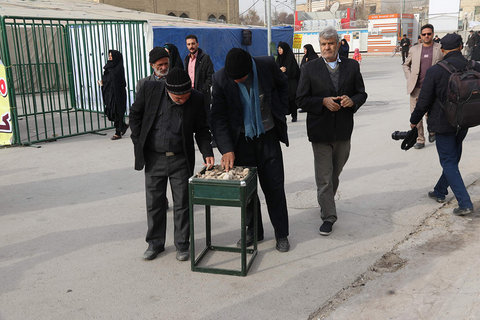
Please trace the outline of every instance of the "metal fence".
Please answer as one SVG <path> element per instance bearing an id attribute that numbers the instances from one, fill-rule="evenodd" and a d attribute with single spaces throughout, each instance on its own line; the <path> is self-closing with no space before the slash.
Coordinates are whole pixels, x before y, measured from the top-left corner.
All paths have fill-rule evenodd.
<path id="1" fill-rule="evenodd" d="M 112 128 L 112 124 L 105 116 L 101 88 L 96 82 L 102 78 L 103 68 L 107 60 L 109 48 L 117 50 L 123 54 L 127 87 L 127 110 L 134 100 L 136 80 L 146 76 L 148 69 L 145 39 L 146 21 L 100 20 L 76 19 L 68 20 L 45 18 L 15 17 L 3 16 L 0 22 L 0 58 L 6 67 L 11 100 L 12 122 L 14 126 L 14 144 L 28 144 L 99 131 Z"/>

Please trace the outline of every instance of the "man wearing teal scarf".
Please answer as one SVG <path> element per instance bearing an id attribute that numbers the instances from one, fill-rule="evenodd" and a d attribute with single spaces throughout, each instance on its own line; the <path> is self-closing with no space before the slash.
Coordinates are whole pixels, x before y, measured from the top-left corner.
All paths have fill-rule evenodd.
<path id="1" fill-rule="evenodd" d="M 284 186 L 284 174 L 283 159 L 280 142 L 284 143 L 288 146 L 287 126 L 285 116 L 288 112 L 288 84 L 287 79 L 278 68 L 272 57 L 258 57 L 252 58 L 248 52 L 238 48 L 233 48 L 227 55 L 224 68 L 213 75 L 213 95 L 211 115 L 212 130 L 218 149 L 222 154 L 222 165 L 228 170 L 234 166 L 245 166 L 256 167 L 261 187 L 265 195 L 269 216 L 273 226 L 276 243 L 276 249 L 281 252 L 287 252 L 290 247 L 288 239 L 288 216 Z M 253 201 L 247 208 L 247 246 L 252 245 L 253 241 Z M 261 213 L 258 218 L 258 240 L 264 240 L 264 234 Z"/>

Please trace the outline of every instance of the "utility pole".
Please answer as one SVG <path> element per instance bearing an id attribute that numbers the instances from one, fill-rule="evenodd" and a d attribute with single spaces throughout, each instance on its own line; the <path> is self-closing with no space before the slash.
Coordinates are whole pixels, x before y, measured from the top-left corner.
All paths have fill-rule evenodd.
<path id="1" fill-rule="evenodd" d="M 269 57 L 271 54 L 270 46 L 271 40 L 271 0 L 267 0 L 265 1 L 266 7 L 265 17 L 267 21 L 267 51 Z"/>
<path id="2" fill-rule="evenodd" d="M 401 5 L 400 22 L 400 37 L 403 37 L 403 20 L 404 4 L 404 0 L 401 0 Z"/>

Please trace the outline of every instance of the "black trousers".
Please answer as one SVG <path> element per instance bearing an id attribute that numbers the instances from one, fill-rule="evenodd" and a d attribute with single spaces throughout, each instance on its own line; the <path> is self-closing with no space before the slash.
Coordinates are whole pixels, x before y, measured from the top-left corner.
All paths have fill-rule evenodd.
<path id="1" fill-rule="evenodd" d="M 401 52 L 402 54 L 402 58 L 403 64 L 408 56 L 409 50 L 407 49 L 408 50 L 403 50 L 402 48 Z"/>
<path id="2" fill-rule="evenodd" d="M 257 167 L 257 172 L 261 188 L 265 196 L 270 220 L 273 226 L 276 238 L 283 238 L 288 236 L 289 232 L 287 207 L 284 186 L 284 173 L 283 158 L 280 143 L 275 128 L 257 138 L 247 140 L 244 136 L 241 136 L 235 150 L 235 166 L 248 166 Z M 247 205 L 247 224 L 249 231 L 253 231 L 253 201 Z M 258 236 L 263 238 L 263 227 L 259 203 L 258 208 L 259 215 L 258 218 Z"/>
<path id="3" fill-rule="evenodd" d="M 185 155 L 182 154 L 168 157 L 153 151 L 149 151 L 145 153 L 145 183 L 147 215 L 147 222 L 148 228 L 146 236 L 146 241 L 152 244 L 156 247 L 164 247 L 166 234 L 166 220 L 167 204 L 165 200 L 166 196 L 166 191 L 167 181 L 169 179 L 173 198 L 174 232 L 174 242 L 177 250 L 184 251 L 189 248 L 189 235 L 190 237 L 189 225 L 188 180 L 190 176 Z"/>

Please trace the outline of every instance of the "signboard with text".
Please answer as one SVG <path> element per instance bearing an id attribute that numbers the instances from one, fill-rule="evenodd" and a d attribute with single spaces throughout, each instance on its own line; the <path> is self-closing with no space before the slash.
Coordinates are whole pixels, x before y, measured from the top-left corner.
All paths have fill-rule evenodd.
<path id="1" fill-rule="evenodd" d="M 13 136 L 13 131 L 11 119 L 10 106 L 8 94 L 8 87 L 6 73 L 6 69 L 1 60 L 0 61 L 0 145 L 11 145 Z"/>
<path id="2" fill-rule="evenodd" d="M 301 49 L 302 47 L 302 34 L 294 34 L 293 43 L 293 49 Z"/>

